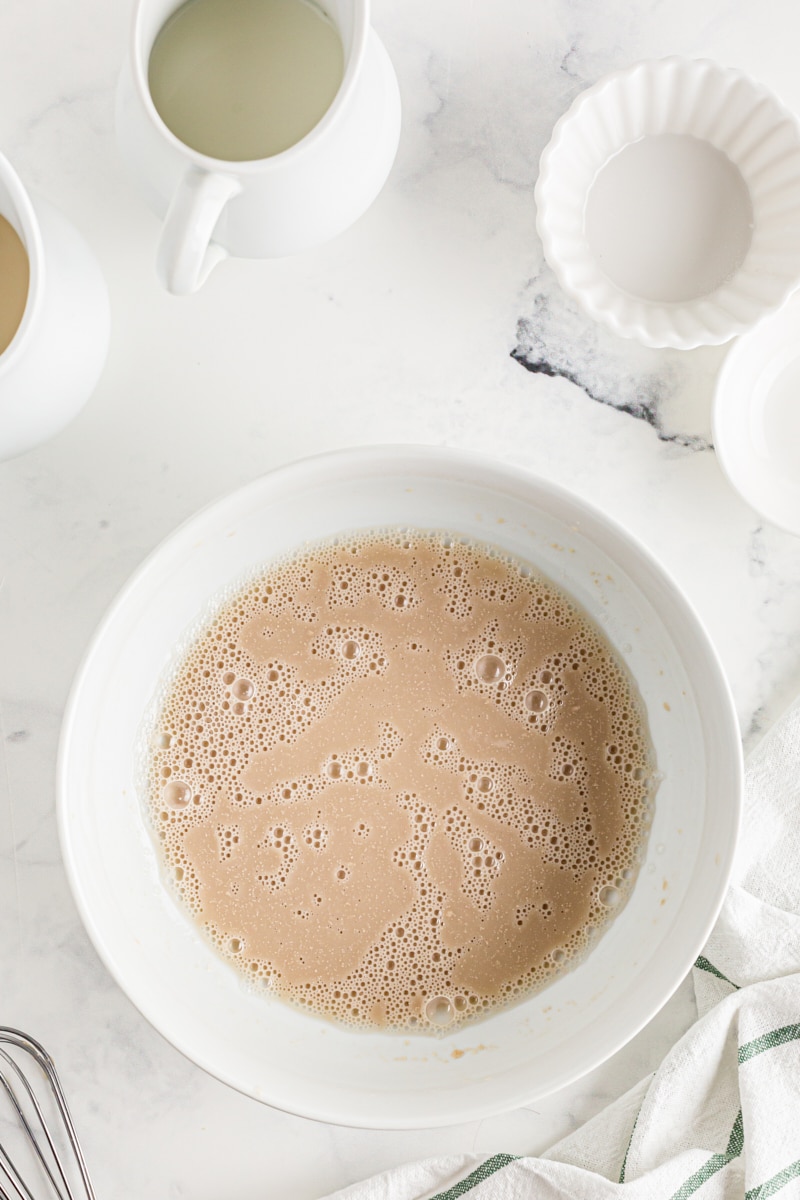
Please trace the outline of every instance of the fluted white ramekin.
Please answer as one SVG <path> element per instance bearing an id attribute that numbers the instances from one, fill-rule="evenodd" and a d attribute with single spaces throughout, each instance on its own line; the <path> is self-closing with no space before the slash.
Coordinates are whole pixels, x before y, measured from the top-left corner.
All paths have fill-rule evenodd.
<path id="1" fill-rule="evenodd" d="M 540 160 L 540 175 L 536 186 L 537 226 L 547 260 L 565 291 L 575 298 L 590 315 L 619 334 L 651 346 L 685 348 L 722 343 L 754 325 L 766 313 L 778 309 L 800 282 L 800 122 L 767 88 L 738 70 L 726 69 L 713 62 L 672 57 L 643 63 L 609 75 L 581 94 L 557 124 Z M 691 301 L 666 303 L 643 299 L 622 289 L 604 273 L 585 233 L 586 199 L 599 172 L 621 149 L 646 137 L 680 133 L 705 141 L 726 155 L 739 170 L 749 192 L 753 215 L 752 237 L 744 260 L 716 290 Z"/>

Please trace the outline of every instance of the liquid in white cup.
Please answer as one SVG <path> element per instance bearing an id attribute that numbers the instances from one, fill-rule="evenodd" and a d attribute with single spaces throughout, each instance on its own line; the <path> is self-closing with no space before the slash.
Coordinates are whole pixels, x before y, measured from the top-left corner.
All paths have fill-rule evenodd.
<path id="1" fill-rule="evenodd" d="M 203 154 L 226 161 L 258 160 L 276 155 L 299 142 L 316 126 L 332 104 L 343 78 L 344 52 L 339 31 L 323 10 L 306 0 L 188 0 L 164 24 L 150 53 L 148 79 L 152 99 L 163 121 L 182 142 Z"/>
<path id="2" fill-rule="evenodd" d="M 29 260 L 23 242 L 11 223 L 0 214 L 0 354 L 4 353 L 14 338 L 21 322 L 27 301 L 29 286 Z"/>

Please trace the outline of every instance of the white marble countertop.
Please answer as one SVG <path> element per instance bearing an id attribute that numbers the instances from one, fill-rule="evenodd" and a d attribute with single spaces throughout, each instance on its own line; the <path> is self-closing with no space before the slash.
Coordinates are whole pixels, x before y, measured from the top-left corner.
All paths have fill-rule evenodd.
<path id="1" fill-rule="evenodd" d="M 286 460 L 334 447 L 380 441 L 417 441 L 480 449 L 571 486 L 638 534 L 673 572 L 706 623 L 729 675 L 746 742 L 753 742 L 800 686 L 800 541 L 767 526 L 728 488 L 710 445 L 710 398 L 723 350 L 660 353 L 619 341 L 576 313 L 545 267 L 534 228 L 533 189 L 539 156 L 555 120 L 579 91 L 607 71 L 645 57 L 676 53 L 713 57 L 757 74 L 800 111 L 800 12 L 793 0 L 605 0 L 495 0 L 490 4 L 377 0 L 374 21 L 398 69 L 405 125 L 398 160 L 380 200 L 352 230 L 320 251 L 280 262 L 225 262 L 198 296 L 179 301 L 158 290 L 153 265 L 157 223 L 134 193 L 117 158 L 112 131 L 113 88 L 128 34 L 128 4 L 86 0 L 4 0 L 0 14 L 0 145 L 30 187 L 60 207 L 88 237 L 102 263 L 111 291 L 113 330 L 109 361 L 96 393 L 74 425 L 48 445 L 0 468 L 0 1024 L 17 1024 L 44 1040 L 59 1064 L 101 1200 L 144 1196 L 308 1200 L 406 1159 L 459 1150 L 537 1152 L 596 1112 L 652 1068 L 694 1012 L 688 984 L 629 1046 L 583 1081 L 533 1107 L 476 1124 L 439 1131 L 384 1133 L 331 1128 L 282 1114 L 234 1093 L 187 1062 L 149 1027 L 106 974 L 80 925 L 61 866 L 54 817 L 54 778 L 59 721 L 73 674 L 96 622 L 133 567 L 179 521 L 210 500 Z"/>

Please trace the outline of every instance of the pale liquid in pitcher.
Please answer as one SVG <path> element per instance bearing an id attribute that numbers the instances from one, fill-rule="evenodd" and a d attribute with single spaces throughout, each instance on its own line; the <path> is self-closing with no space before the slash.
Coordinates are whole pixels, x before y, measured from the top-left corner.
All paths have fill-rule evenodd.
<path id="1" fill-rule="evenodd" d="M 526 997 L 577 962 L 625 902 L 634 883 L 653 813 L 654 766 L 643 706 L 632 680 L 598 627 L 556 586 L 512 557 L 438 533 L 406 530 L 359 534 L 318 546 L 261 574 L 228 598 L 193 641 L 163 694 L 149 736 L 147 805 L 168 881 L 219 952 L 255 984 L 313 1013 L 357 1027 L 441 1032 Z"/>
<path id="2" fill-rule="evenodd" d="M 0 216 L 0 355 L 6 350 L 12 341 L 21 322 L 28 296 L 29 280 L 29 262 L 26 250 L 15 229 L 4 217 Z"/>
<path id="3" fill-rule="evenodd" d="M 206 155 L 229 161 L 256 160 L 278 154 L 300 141 L 318 123 L 332 103 L 342 81 L 344 60 L 342 43 L 336 28 L 322 10 L 305 0 L 188 0 L 169 18 L 157 36 L 149 61 L 149 87 L 156 109 L 167 126 L 186 145 Z"/>

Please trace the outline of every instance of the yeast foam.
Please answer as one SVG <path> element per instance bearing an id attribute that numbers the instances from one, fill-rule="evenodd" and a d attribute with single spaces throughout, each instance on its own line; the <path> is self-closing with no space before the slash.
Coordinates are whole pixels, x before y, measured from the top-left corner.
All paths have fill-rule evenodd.
<path id="1" fill-rule="evenodd" d="M 167 881 L 216 949 L 254 985 L 322 1017 L 354 1027 L 441 1032 L 525 998 L 580 960 L 624 905 L 643 856 L 654 803 L 655 767 L 644 709 L 634 682 L 598 626 L 559 588 L 527 565 L 491 547 L 439 532 L 388 530 L 342 536 L 268 568 L 227 598 L 195 637 L 162 694 L 150 741 L 145 800 Z"/>

